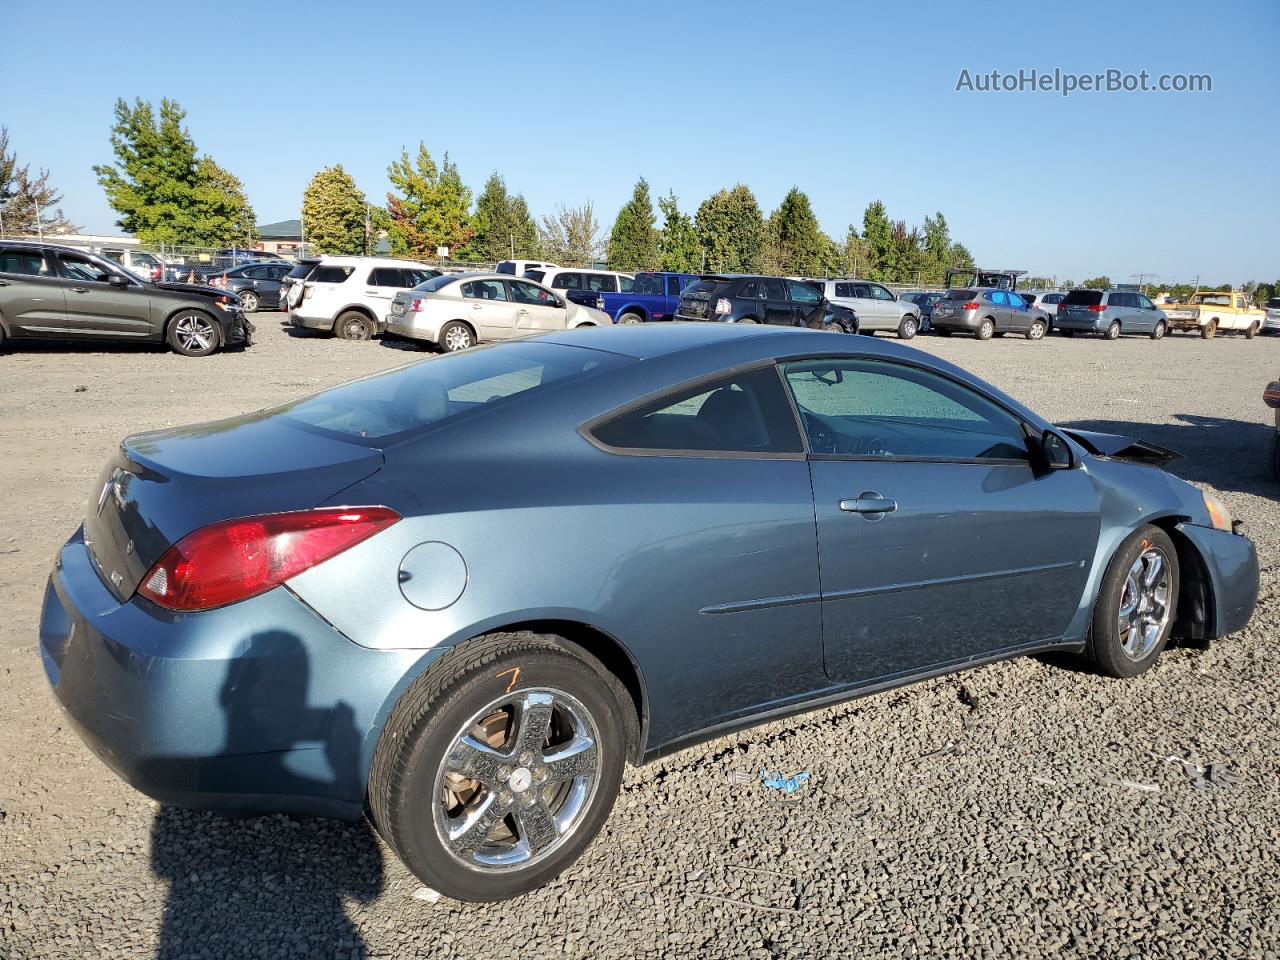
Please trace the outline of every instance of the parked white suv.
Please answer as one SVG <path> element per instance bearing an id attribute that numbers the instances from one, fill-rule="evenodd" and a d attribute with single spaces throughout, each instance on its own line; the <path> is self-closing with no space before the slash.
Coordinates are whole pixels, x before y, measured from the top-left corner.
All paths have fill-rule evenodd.
<path id="1" fill-rule="evenodd" d="M 900 300 L 884 286 L 871 281 L 852 279 L 812 281 L 822 288 L 823 294 L 828 301 L 851 309 L 856 313 L 859 323 L 859 332 L 866 333 L 882 330 L 895 332 L 901 339 L 911 339 L 919 331 L 921 324 L 921 312 L 919 306 L 911 301 Z"/>
<path id="2" fill-rule="evenodd" d="M 526 270 L 523 276 L 558 291 L 577 291 L 586 293 L 629 292 L 635 275 L 614 271 L 579 268 L 537 268 Z M 569 297 L 580 302 L 585 302 L 576 297 Z"/>
<path id="3" fill-rule="evenodd" d="M 303 281 L 301 299 L 291 308 L 290 321 L 292 325 L 306 329 L 330 331 L 340 338 L 351 340 L 367 340 L 384 331 L 388 312 L 394 295 L 440 275 L 440 271 L 418 262 L 397 259 L 354 256 L 330 256 L 320 259 Z"/>
<path id="4" fill-rule="evenodd" d="M 442 275 L 412 290 L 398 292 L 392 301 L 386 330 L 388 334 L 429 342 L 449 352 L 465 349 L 483 341 L 495 341 L 574 328 L 612 325 L 609 314 L 569 301 L 536 281 L 496 274 Z"/>

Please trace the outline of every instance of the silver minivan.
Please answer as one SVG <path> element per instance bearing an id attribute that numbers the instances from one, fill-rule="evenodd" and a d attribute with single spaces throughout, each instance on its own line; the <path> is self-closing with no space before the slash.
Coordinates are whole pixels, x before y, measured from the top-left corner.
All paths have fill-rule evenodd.
<path id="1" fill-rule="evenodd" d="M 872 333 L 878 330 L 895 332 L 900 339 L 911 339 L 921 328 L 921 315 L 919 306 L 911 301 L 900 300 L 883 285 L 869 281 L 852 279 L 810 280 L 811 285 L 821 287 L 824 297 L 832 303 L 852 309 L 858 317 L 860 333 Z"/>
<path id="2" fill-rule="evenodd" d="M 1077 289 L 1069 292 L 1059 305 L 1054 325 L 1062 335 L 1071 336 L 1077 332 L 1094 334 L 1114 341 L 1122 334 L 1140 333 L 1156 340 L 1161 339 L 1168 330 L 1168 318 L 1148 297 L 1136 291 L 1115 290 Z"/>

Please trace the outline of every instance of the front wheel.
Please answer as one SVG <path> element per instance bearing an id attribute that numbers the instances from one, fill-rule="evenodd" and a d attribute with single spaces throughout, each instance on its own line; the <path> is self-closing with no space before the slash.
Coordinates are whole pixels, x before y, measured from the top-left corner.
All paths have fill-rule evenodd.
<path id="1" fill-rule="evenodd" d="M 570 650 L 559 638 L 525 632 L 485 636 L 445 655 L 401 698 L 379 739 L 370 775 L 369 804 L 377 830 L 416 876 L 432 888 L 459 901 L 493 901 L 506 899 L 543 885 L 568 867 L 590 844 L 607 818 L 620 784 L 628 740 L 620 700 L 603 667 Z"/>
<path id="2" fill-rule="evenodd" d="M 912 315 L 908 315 L 902 318 L 897 331 L 897 336 L 901 339 L 908 340 L 913 338 L 919 330 L 919 323 L 916 317 Z"/>
<path id="3" fill-rule="evenodd" d="M 1159 340 L 1163 338 L 1166 332 L 1166 325 L 1164 321 L 1159 321 L 1155 326 L 1151 332 L 1150 337 L 1153 340 Z"/>
<path id="4" fill-rule="evenodd" d="M 445 324 L 440 331 L 439 343 L 446 352 L 455 352 L 469 348 L 475 345 L 475 338 L 471 329 L 466 323 L 459 321 L 452 321 Z"/>
<path id="5" fill-rule="evenodd" d="M 1115 677 L 1133 677 L 1149 669 L 1165 645 L 1172 627 L 1179 594 L 1179 572 L 1176 548 L 1166 533 L 1154 525 L 1143 525 L 1125 541 L 1112 559 L 1102 582 L 1095 607 L 1086 650 L 1090 662 L 1101 673 Z"/>
<path id="6" fill-rule="evenodd" d="M 628 312 L 621 315 L 617 322 L 620 325 L 631 325 L 643 323 L 643 317 L 636 313 L 632 312 Z"/>
<path id="7" fill-rule="evenodd" d="M 243 311 L 247 313 L 253 313 L 259 311 L 261 304 L 258 295 L 252 291 L 245 291 L 240 294 L 241 303 Z"/>
<path id="8" fill-rule="evenodd" d="M 983 341 L 991 339 L 995 332 L 994 321 L 989 318 L 985 318 L 981 323 L 975 334 L 976 338 Z"/>
<path id="9" fill-rule="evenodd" d="M 211 354 L 217 349 L 219 338 L 216 324 L 210 316 L 199 311 L 183 311 L 174 317 L 170 322 L 167 340 L 172 349 L 181 355 L 189 357 L 203 357 Z"/>
<path id="10" fill-rule="evenodd" d="M 366 315 L 357 311 L 348 311 L 338 316 L 334 329 L 337 336 L 342 339 L 352 341 L 364 341 L 372 339 L 375 331 L 373 321 Z"/>
<path id="11" fill-rule="evenodd" d="M 1043 321 L 1039 320 L 1034 320 L 1026 333 L 1027 340 L 1040 340 L 1044 338 L 1046 331 L 1046 327 Z"/>

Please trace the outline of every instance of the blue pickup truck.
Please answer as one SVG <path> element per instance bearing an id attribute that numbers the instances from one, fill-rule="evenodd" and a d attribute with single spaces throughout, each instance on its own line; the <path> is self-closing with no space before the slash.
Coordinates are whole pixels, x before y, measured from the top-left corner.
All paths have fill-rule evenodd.
<path id="1" fill-rule="evenodd" d="M 673 319 L 681 292 L 687 285 L 698 279 L 695 275 L 666 272 L 637 273 L 629 291 L 616 293 L 604 293 L 599 295 L 598 308 L 609 314 L 615 324 L 631 324 L 652 321 L 668 321 Z"/>

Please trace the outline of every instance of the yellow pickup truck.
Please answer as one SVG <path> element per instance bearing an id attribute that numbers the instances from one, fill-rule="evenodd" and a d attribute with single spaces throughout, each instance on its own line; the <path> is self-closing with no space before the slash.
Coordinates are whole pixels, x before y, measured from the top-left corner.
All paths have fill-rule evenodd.
<path id="1" fill-rule="evenodd" d="M 1262 328 L 1266 315 L 1264 311 L 1251 305 L 1247 294 L 1235 292 L 1217 291 L 1197 291 L 1191 295 L 1185 303 L 1167 304 L 1162 305 L 1171 330 L 1198 331 L 1203 338 L 1210 339 L 1220 332 L 1242 332 L 1248 338 L 1253 338 Z"/>

